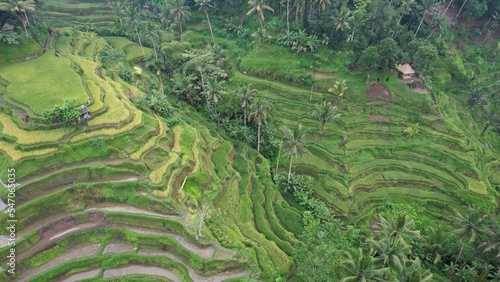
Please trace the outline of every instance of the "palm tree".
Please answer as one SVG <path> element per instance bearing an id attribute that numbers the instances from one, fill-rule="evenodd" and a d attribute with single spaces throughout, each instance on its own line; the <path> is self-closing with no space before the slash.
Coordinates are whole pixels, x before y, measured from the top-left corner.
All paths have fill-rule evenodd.
<path id="1" fill-rule="evenodd" d="M 398 265 L 401 261 L 405 261 L 411 250 L 408 244 L 399 236 L 391 236 L 387 237 L 384 237 L 379 240 L 371 239 L 366 240 L 370 245 L 376 252 L 376 255 L 380 257 L 383 261 L 383 265 L 386 267 L 394 267 Z"/>
<path id="2" fill-rule="evenodd" d="M 208 9 L 213 7 L 214 6 L 210 4 L 211 0 L 195 0 L 196 5 L 200 7 L 199 10 L 203 9 L 204 12 L 207 18 L 208 23 L 212 38 L 213 42 L 214 47 L 215 45 L 215 41 L 211 24 L 208 13 Z"/>
<path id="3" fill-rule="evenodd" d="M 36 6 L 36 5 L 35 1 L 31 0 L 21 1 L 12 0 L 8 0 L 4 2 L 0 2 L 0 10 L 6 11 L 10 11 L 14 12 L 18 14 L 22 13 L 24 15 L 25 21 L 21 20 L 22 23 L 26 33 L 26 37 L 28 38 L 27 28 L 26 28 L 29 24 L 29 19 L 28 19 L 26 11 L 34 11 Z"/>
<path id="4" fill-rule="evenodd" d="M 190 17 L 191 14 L 188 6 L 185 6 L 185 4 L 184 0 L 174 0 L 166 7 L 169 11 L 169 17 L 179 24 L 179 29 L 180 35 L 181 37 L 183 33 L 182 24 L 186 19 Z"/>
<path id="5" fill-rule="evenodd" d="M 483 104 L 484 105 L 487 101 L 486 97 L 488 93 L 487 93 L 486 89 L 477 84 L 467 87 L 467 92 L 469 92 L 469 96 L 467 100 L 467 104 L 470 109 L 473 109 L 475 106 Z"/>
<path id="6" fill-rule="evenodd" d="M 409 14 L 413 9 L 413 8 L 416 4 L 417 3 L 413 0 L 405 0 L 401 5 L 399 8 L 401 15 L 398 21 L 398 26 L 401 22 L 401 20 L 403 16 Z"/>
<path id="7" fill-rule="evenodd" d="M 375 254 L 372 248 L 367 254 L 359 247 L 357 251 L 353 256 L 350 252 L 345 252 L 346 258 L 342 261 L 342 266 L 346 273 L 341 281 L 343 282 L 354 281 L 380 281 L 380 278 L 384 276 L 389 273 L 389 268 L 378 268 L 377 263 L 379 259 L 374 257 Z"/>
<path id="8" fill-rule="evenodd" d="M 500 225 L 495 220 L 493 223 L 484 230 L 487 236 L 488 235 L 489 236 L 489 240 L 484 242 L 479 245 L 480 248 L 484 248 L 484 252 L 488 252 L 496 249 L 496 253 L 495 256 L 500 259 Z"/>
<path id="9" fill-rule="evenodd" d="M 321 124 L 320 133 L 321 134 L 323 134 L 324 129 L 324 125 L 328 122 L 332 120 L 338 119 L 341 115 L 336 113 L 338 109 L 337 106 L 333 106 L 330 102 L 323 101 L 321 104 L 315 104 L 317 117 Z"/>
<path id="10" fill-rule="evenodd" d="M 261 127 L 262 123 L 266 123 L 271 109 L 271 100 L 266 100 L 260 99 L 253 103 L 251 107 L 251 111 L 248 117 L 250 119 L 252 118 L 255 124 L 257 125 L 258 129 L 258 142 L 257 146 L 258 152 L 260 151 Z"/>
<path id="11" fill-rule="evenodd" d="M 441 254 L 444 253 L 446 247 L 448 243 L 450 238 L 450 234 L 442 229 L 444 228 L 430 228 L 427 235 L 425 239 L 424 247 L 432 253 L 432 258 L 433 264 L 438 263 L 441 259 Z"/>
<path id="12" fill-rule="evenodd" d="M 456 210 L 454 211 L 454 215 L 452 218 L 456 227 L 455 231 L 460 237 L 460 241 L 462 241 L 462 245 L 459 254 L 457 255 L 455 263 L 457 262 L 463 250 L 465 243 L 473 241 L 477 237 L 477 232 L 482 231 L 482 224 L 486 216 L 477 208 L 470 205 L 467 209 L 465 215 Z"/>
<path id="13" fill-rule="evenodd" d="M 283 145 L 286 150 L 286 155 L 290 157 L 290 162 L 288 174 L 288 182 L 290 182 L 292 164 L 293 162 L 293 158 L 297 156 L 301 156 L 305 153 L 310 153 L 304 146 L 306 142 L 305 137 L 306 139 L 307 130 L 300 124 L 293 132 L 289 127 L 285 126 L 282 129 L 283 133 L 285 136 L 285 140 L 283 141 Z"/>
<path id="14" fill-rule="evenodd" d="M 482 118 L 485 124 L 485 126 L 481 134 L 479 135 L 482 137 L 486 131 L 490 126 L 495 127 L 493 126 L 498 126 L 500 123 L 500 110 L 498 106 L 498 104 L 491 104 L 483 106 L 483 110 L 481 114 L 481 118 Z"/>
<path id="15" fill-rule="evenodd" d="M 398 237 L 402 239 L 404 244 L 406 243 L 405 238 L 410 237 L 419 237 L 421 233 L 417 230 L 412 230 L 415 226 L 414 220 L 409 218 L 406 213 L 395 216 L 391 216 L 388 221 L 384 216 L 378 215 L 378 220 L 379 224 L 375 228 L 380 231 L 383 236 L 388 237 Z"/>
<path id="16" fill-rule="evenodd" d="M 261 28 L 261 30 L 263 30 L 262 23 L 265 19 L 265 15 L 264 14 L 265 10 L 272 11 L 270 12 L 275 13 L 273 9 L 267 5 L 266 5 L 264 0 L 252 0 L 248 1 L 248 3 L 251 8 L 247 14 L 245 15 L 249 15 L 256 11 L 257 19 L 257 20 L 260 24 Z"/>
<path id="17" fill-rule="evenodd" d="M 399 261 L 399 258 L 396 258 L 395 267 L 398 273 L 397 281 L 414 282 L 423 282 L 432 281 L 433 275 L 429 273 L 429 271 L 422 268 L 420 259 L 418 257 L 408 265 L 406 261 Z"/>
<path id="18" fill-rule="evenodd" d="M 333 18 L 334 22 L 335 30 L 340 30 L 344 31 L 344 29 L 351 29 L 349 23 L 355 18 L 353 18 L 351 10 L 344 6 L 343 5 L 337 16 Z"/>
<path id="19" fill-rule="evenodd" d="M 246 126 L 247 116 L 248 111 L 252 110 L 251 109 L 254 94 L 256 94 L 257 90 L 251 88 L 252 86 L 251 84 L 247 84 L 238 88 L 238 98 L 240 102 L 240 106 L 243 110 L 244 116 L 244 126 Z"/>
<path id="20" fill-rule="evenodd" d="M 203 91 L 200 93 L 205 97 L 207 105 L 211 108 L 215 110 L 215 113 L 217 113 L 217 105 L 218 103 L 227 92 L 223 90 L 223 85 L 226 81 L 219 81 L 215 78 L 208 78 L 204 86 L 203 87 Z"/>
<path id="21" fill-rule="evenodd" d="M 180 96 L 184 96 L 191 105 L 194 106 L 194 101 L 196 97 L 195 96 L 197 92 L 197 90 L 193 82 L 196 78 L 192 75 L 183 75 L 180 73 L 175 73 L 173 77 L 173 92 Z"/>
<path id="22" fill-rule="evenodd" d="M 124 12 L 125 6 L 124 2 L 117 0 L 116 1 L 112 1 L 110 2 L 113 10 L 116 16 L 115 21 L 118 20 L 119 20 L 121 26 L 123 24 L 122 19 L 123 14 Z"/>
<path id="23" fill-rule="evenodd" d="M 322 10 L 320 11 L 324 11 L 326 8 L 326 7 L 331 5 L 331 1 L 329 0 L 315 0 L 311 3 L 314 5 L 316 5 Z"/>
<path id="24" fill-rule="evenodd" d="M 420 8 L 423 12 L 422 18 L 419 24 L 415 33 L 415 37 L 417 35 L 424 20 L 428 12 L 429 14 L 436 6 L 436 4 L 434 0 L 424 0 Z"/>
<path id="25" fill-rule="evenodd" d="M 338 81 L 336 81 L 334 85 L 330 89 L 329 87 L 328 92 L 332 93 L 338 96 L 339 99 L 341 99 L 345 93 L 348 88 L 344 79 L 342 82 Z"/>
<path id="26" fill-rule="evenodd" d="M 141 37 L 138 31 L 137 26 L 141 24 L 141 23 L 138 17 L 139 13 L 137 8 L 126 7 L 124 11 L 123 22 L 124 20 L 125 25 L 133 27 L 135 31 L 137 37 L 144 57 L 145 57 L 145 52 L 142 43 Z"/>

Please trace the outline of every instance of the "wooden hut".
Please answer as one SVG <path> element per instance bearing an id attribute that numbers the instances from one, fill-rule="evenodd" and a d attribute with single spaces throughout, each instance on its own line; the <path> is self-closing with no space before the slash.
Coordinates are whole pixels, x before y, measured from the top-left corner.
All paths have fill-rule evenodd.
<path id="1" fill-rule="evenodd" d="M 407 63 L 403 65 L 402 65 L 397 68 L 398 70 L 399 77 L 404 80 L 413 78 L 415 76 L 415 72 L 412 67 L 408 64 Z"/>

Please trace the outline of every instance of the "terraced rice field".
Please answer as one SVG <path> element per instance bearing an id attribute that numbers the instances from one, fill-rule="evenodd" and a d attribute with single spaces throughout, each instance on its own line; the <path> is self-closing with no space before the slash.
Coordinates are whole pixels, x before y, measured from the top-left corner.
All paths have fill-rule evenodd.
<path id="1" fill-rule="evenodd" d="M 285 200 L 274 184 L 268 168 L 275 166 L 246 144 L 224 140 L 204 117 L 187 107 L 180 110 L 181 123 L 169 128 L 161 118 L 137 109 L 127 96 L 129 92 L 139 96 L 144 95 L 137 88 L 102 70 L 97 54 L 108 44 L 121 51 L 131 60 L 143 55 L 139 46 L 126 39 L 115 37 L 102 38 L 94 34 L 67 29 L 60 29 L 61 35 L 45 56 L 28 62 L 35 64 L 37 60 L 60 60 L 66 63 L 61 71 L 73 71 L 71 64 L 80 66 L 82 73 L 76 79 L 83 104 L 87 102 L 93 118 L 72 130 L 55 126 L 51 128 L 36 125 L 37 111 L 21 99 L 29 100 L 28 91 L 9 98 L 12 89 L 24 90 L 15 78 L 0 88 L 3 100 L 0 104 L 0 179 L 6 179 L 7 168 L 14 167 L 19 185 L 16 192 L 17 272 L 21 274 L 13 278 L 7 272 L 6 260 L 2 265 L 0 281 L 70 281 L 78 279 L 95 280 L 126 276 L 177 281 L 272 280 L 280 274 L 286 276 L 293 268 L 292 254 L 300 241 L 296 238 L 302 227 L 301 211 Z M 449 112 L 461 112 L 456 104 L 441 97 L 454 111 L 444 111 L 427 96 L 416 96 L 403 100 L 402 95 L 421 95 L 390 84 L 385 86 L 391 95 L 384 101 L 365 99 L 365 92 L 372 86 L 365 83 L 363 75 L 355 74 L 348 78 L 349 90 L 341 101 L 320 87 L 311 94 L 308 89 L 276 81 L 268 77 L 258 77 L 258 70 L 244 74 L 233 68 L 235 81 L 251 83 L 259 90 L 259 95 L 273 101 L 273 125 L 295 127 L 298 120 L 309 129 L 309 154 L 294 162 L 293 171 L 312 175 L 317 181 L 313 192 L 336 210 L 338 215 L 354 221 L 369 220 L 377 208 L 388 201 L 413 205 L 430 217 L 443 219 L 452 208 L 471 203 L 487 209 L 495 208 L 497 195 L 493 185 L 500 185 L 500 163 L 497 157 L 499 153 L 487 148 L 477 136 L 479 129 L 470 129 L 467 120 Z M 314 103 L 323 99 L 334 102 L 341 109 L 342 117 L 327 126 L 324 135 L 318 134 L 318 122 L 314 117 Z M 75 11 L 81 11 L 76 17 L 100 19 L 84 11 L 106 4 L 96 1 L 78 4 L 68 1 L 60 5 L 49 2 L 54 8 L 47 15 L 66 17 Z M 213 213 L 205 221 L 201 238 L 196 240 L 193 230 L 193 218 L 203 201 L 209 202 Z M 416 114 L 420 114 L 420 132 L 412 139 L 402 133 Z M 319 78 L 325 86 L 345 77 L 324 71 Z M 405 104 L 404 100 L 430 103 L 432 111 L 423 112 L 413 103 Z M 0 255 L 6 257 L 9 251 L 5 235 L 0 237 Z M 19 113 L 32 115 L 34 122 L 26 124 L 19 118 Z M 26 69 L 22 63 L 7 66 L 14 72 Z M 280 170 L 289 167 L 286 158 L 281 158 Z M 0 187 L 0 197 L 5 203 L 7 191 Z M 62 58 L 52 56 L 55 48 L 62 54 Z M 344 147 L 338 146 L 344 136 L 348 137 Z M 1 214 L 0 221 L 6 223 L 7 215 Z"/>
<path id="2" fill-rule="evenodd" d="M 107 44 L 94 34 L 62 29 L 68 32 L 52 44 L 48 54 L 56 48 L 68 62 L 79 65 L 83 71 L 79 81 L 83 95 L 89 99 L 92 119 L 73 129 L 58 127 L 47 128 L 36 125 L 37 118 L 27 105 L 18 105 L 8 100 L 1 106 L 0 119 L 2 134 L 0 159 L 1 179 L 5 179 L 7 168 L 14 167 L 19 185 L 16 192 L 17 238 L 17 276 L 7 275 L 5 261 L 0 280 L 27 281 L 72 280 L 78 278 L 107 278 L 130 275 L 148 277 L 156 276 L 177 281 L 220 281 L 228 279 L 269 279 L 278 273 L 287 274 L 292 266 L 293 245 L 299 243 L 294 234 L 286 230 L 275 214 L 274 205 L 279 205 L 281 209 L 288 209 L 280 194 L 272 188 L 269 173 L 255 168 L 255 161 L 267 162 L 246 145 L 240 144 L 238 149 L 207 128 L 204 119 L 196 113 L 180 113 L 184 121 L 171 129 L 160 118 L 140 111 L 130 102 L 126 94 L 131 88 L 135 95 L 143 95 L 138 89 L 107 76 L 100 76 L 97 71 L 100 65 L 96 55 Z M 196 240 L 190 227 L 193 213 L 203 198 L 216 198 L 212 215 L 206 222 L 200 240 Z M 32 114 L 33 122 L 25 124 L 17 115 Z M 248 164 L 239 169 L 233 167 L 235 161 Z M 7 237 L 0 235 L 0 246 L 5 246 Z M 0 198 L 6 202 L 6 190 L 1 189 Z M 14 80 L 4 90 L 3 94 L 17 84 Z M 4 247 L 0 249 L 1 255 L 6 255 L 9 250 Z M 6 214 L 2 214 L 1 221 L 7 220 Z M 10 66 L 15 72 L 16 64 Z M 238 204 L 224 204 L 229 201 Z"/>

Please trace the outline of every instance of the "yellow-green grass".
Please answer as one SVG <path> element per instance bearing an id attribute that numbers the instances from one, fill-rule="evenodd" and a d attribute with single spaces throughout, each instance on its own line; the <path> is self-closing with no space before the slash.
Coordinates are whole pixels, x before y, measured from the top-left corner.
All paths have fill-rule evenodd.
<path id="1" fill-rule="evenodd" d="M 0 151 L 1 151 L 5 152 L 8 156 L 8 157 L 14 161 L 19 161 L 23 159 L 40 156 L 47 155 L 56 151 L 58 150 L 55 148 L 49 148 L 43 149 L 24 152 L 15 149 L 13 144 L 7 142 L 2 140 L 0 140 Z"/>
<path id="2" fill-rule="evenodd" d="M 121 50 L 123 50 L 126 46 L 135 43 L 130 40 L 124 37 L 114 36 L 106 36 L 104 37 L 103 37 L 108 43 L 116 49 Z"/>
<path id="3" fill-rule="evenodd" d="M 103 82 L 105 83 L 101 83 L 101 87 L 105 90 L 104 102 L 108 107 L 107 111 L 103 114 L 88 121 L 88 126 L 113 125 L 118 125 L 130 119 L 131 114 L 127 109 L 125 105 L 124 101 L 120 100 L 118 95 L 113 88 L 108 82 Z"/>
<path id="4" fill-rule="evenodd" d="M 143 47 L 144 51 L 144 54 L 139 44 L 134 43 L 124 47 L 123 51 L 124 51 L 127 57 L 127 60 L 131 60 L 143 57 L 145 55 L 143 54 L 148 55 L 152 53 L 152 49 L 145 47 Z"/>
<path id="5" fill-rule="evenodd" d="M 13 137 L 17 139 L 16 143 L 22 145 L 30 145 L 40 143 L 51 142 L 55 142 L 59 140 L 66 135 L 73 131 L 75 129 L 65 128 L 61 128 L 49 130 L 34 130 L 30 131 L 19 128 L 12 120 L 11 117 L 0 111 L 0 122 L 3 128 L 2 133 L 8 136 Z"/>
<path id="6" fill-rule="evenodd" d="M 87 139 L 103 136 L 112 136 L 127 132 L 138 126 L 142 123 L 143 113 L 139 110 L 134 107 L 130 110 L 133 112 L 134 116 L 131 122 L 122 127 L 118 128 L 104 128 L 96 130 L 91 132 L 78 134 L 71 139 L 71 142 L 78 142 Z"/>
<path id="7" fill-rule="evenodd" d="M 183 131 L 183 127 L 179 126 L 175 126 L 172 130 L 174 134 L 174 145 L 171 152 L 169 152 L 169 160 L 161 166 L 150 173 L 149 177 L 154 184 L 160 184 L 162 181 L 165 173 L 167 172 L 168 168 L 178 160 L 181 149 L 180 145 L 181 137 Z"/>
<path id="8" fill-rule="evenodd" d="M 154 170 L 149 174 L 149 178 L 150 178 L 153 184 L 161 184 L 164 175 L 170 166 L 172 165 L 178 160 L 179 156 L 178 154 L 173 152 L 169 152 L 169 159 L 163 165 L 158 168 Z M 167 188 L 165 191 L 154 191 L 153 195 L 161 196 L 166 192 L 167 192 L 167 196 L 168 194 Z"/>
<path id="9" fill-rule="evenodd" d="M 101 88 L 96 85 L 93 81 L 89 80 L 87 80 L 87 86 L 90 94 L 93 100 L 93 103 L 88 108 L 91 114 L 99 111 L 103 109 L 104 107 L 103 101 L 101 101 Z"/>
<path id="10" fill-rule="evenodd" d="M 52 51 L 47 51 L 44 55 L 36 59 L 14 64 L 4 66 L 0 66 L 0 76 L 10 82 L 8 89 L 7 95 L 14 100 L 19 102 L 31 108 L 35 113 L 40 114 L 45 110 L 49 110 L 58 104 L 63 104 L 65 99 L 74 99 L 77 105 L 82 104 L 87 101 L 87 96 L 80 77 L 71 67 L 71 61 L 63 57 L 56 57 Z"/>
<path id="11" fill-rule="evenodd" d="M 32 39 L 30 38 L 28 39 L 24 36 L 19 36 L 19 44 L 15 45 L 11 45 L 4 42 L 0 41 L 0 64 L 5 64 L 11 61 L 20 60 L 29 56 L 32 56 L 36 54 L 41 54 L 41 46 Z"/>
<path id="12" fill-rule="evenodd" d="M 165 130 L 163 123 L 157 116 L 155 117 L 158 123 L 158 134 L 149 139 L 139 150 L 130 155 L 130 158 L 135 161 L 139 160 L 143 154 L 153 148 L 157 142 L 160 137 L 164 134 Z"/>

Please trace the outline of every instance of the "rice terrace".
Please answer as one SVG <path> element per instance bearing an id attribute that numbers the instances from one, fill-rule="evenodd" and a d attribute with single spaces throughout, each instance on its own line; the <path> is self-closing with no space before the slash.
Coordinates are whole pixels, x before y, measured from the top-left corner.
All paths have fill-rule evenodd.
<path id="1" fill-rule="evenodd" d="M 500 281 L 500 79 L 499 2 L 495 0 L 374 0 L 368 1 L 158 0 L 0 0 L 0 281 L 436 281 Z"/>

